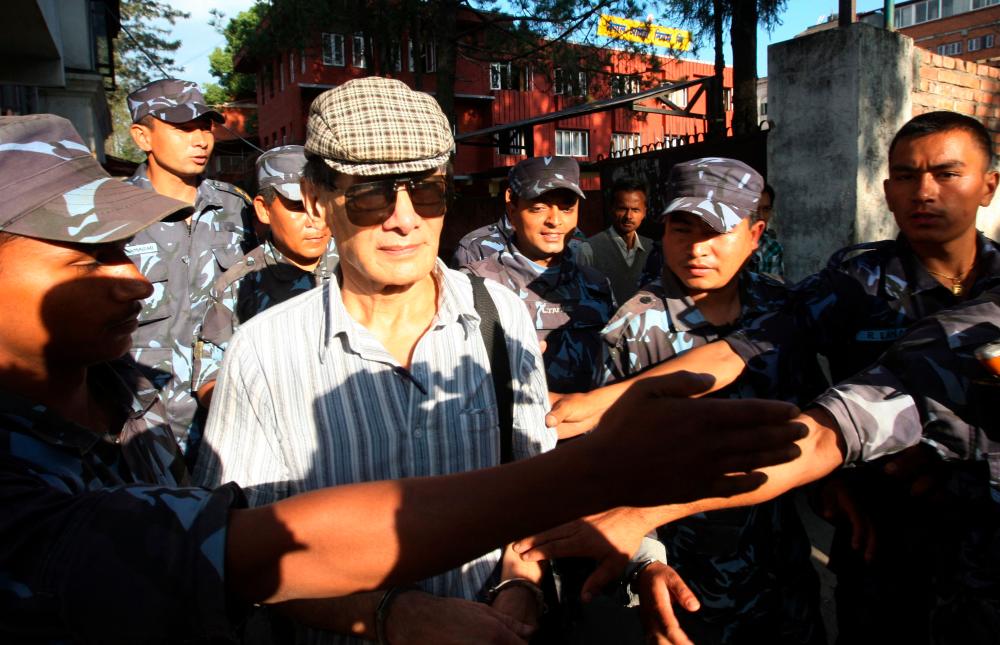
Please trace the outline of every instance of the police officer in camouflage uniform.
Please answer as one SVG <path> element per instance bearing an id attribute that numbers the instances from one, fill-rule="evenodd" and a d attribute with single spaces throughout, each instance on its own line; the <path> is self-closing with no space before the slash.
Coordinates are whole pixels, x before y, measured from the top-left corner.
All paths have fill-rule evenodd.
<path id="1" fill-rule="evenodd" d="M 911 118 L 897 133 L 889 148 L 889 173 L 884 185 L 887 204 L 901 231 L 897 239 L 865 244 L 838 251 L 824 270 L 798 283 L 782 309 L 763 315 L 719 343 L 710 344 L 651 371 L 650 375 L 681 369 L 712 373 L 720 386 L 726 384 L 753 362 L 763 360 L 783 364 L 819 353 L 828 358 L 834 383 L 870 365 L 918 320 L 987 291 L 1000 282 L 1000 246 L 977 231 L 974 224 L 980 206 L 989 206 L 999 181 L 990 134 L 976 119 L 943 110 Z M 840 520 L 830 562 L 838 576 L 839 635 L 847 642 L 928 642 L 927 621 L 911 619 L 926 616 L 927 598 L 937 593 L 933 566 L 913 558 L 919 552 L 923 560 L 943 555 L 920 529 L 922 500 L 913 500 L 890 479 L 880 464 L 841 473 L 826 488 L 824 499 L 839 502 L 822 509 L 836 519 L 856 517 L 857 500 L 872 519 L 881 546 L 876 554 L 854 552 L 851 526 Z M 554 418 L 577 420 L 574 401 L 555 411 Z M 790 383 L 798 378 L 794 369 L 778 373 Z M 968 526 L 951 525 L 956 532 L 977 532 Z M 979 514 L 984 524 L 993 521 Z"/>
<path id="2" fill-rule="evenodd" d="M 325 220 L 311 216 L 304 208 L 299 183 L 306 160 L 303 146 L 290 145 L 271 149 L 261 155 L 256 162 L 258 193 L 253 203 L 258 218 L 268 231 L 268 238 L 220 276 L 213 287 L 210 306 L 200 327 L 194 353 L 194 388 L 202 405 L 207 406 L 226 345 L 237 328 L 258 313 L 326 282 L 333 273 L 337 262 L 337 251 Z"/>
<path id="3" fill-rule="evenodd" d="M 662 215 L 666 218 L 662 244 L 665 260 L 661 277 L 648 284 L 622 306 L 602 332 L 608 355 L 604 383 L 628 378 L 691 349 L 715 341 L 743 323 L 780 305 L 787 297 L 783 284 L 745 268 L 765 225 L 756 206 L 765 182 L 755 170 L 738 160 L 705 157 L 673 166 L 666 190 L 670 200 Z M 681 624 L 695 643 L 812 643 L 824 641 L 818 609 L 818 581 L 809 561 L 810 545 L 792 499 L 783 496 L 759 505 L 697 514 L 662 527 L 657 531 L 668 550 L 668 560 L 703 603 L 696 614 L 680 613 Z M 781 392 L 775 388 L 778 365 L 762 360 L 752 364 L 742 378 L 715 395 L 722 397 L 785 398 L 797 403 L 797 387 Z M 799 370 L 800 378 L 812 380 L 812 396 L 821 391 L 821 377 L 814 363 L 812 370 Z"/>
<path id="4" fill-rule="evenodd" d="M 585 197 L 579 185 L 579 164 L 569 157 L 537 157 L 521 161 L 511 169 L 505 199 L 507 217 L 515 232 L 503 251 L 465 267 L 468 272 L 495 280 L 516 292 L 524 301 L 535 324 L 539 339 L 546 342 L 544 357 L 549 390 L 555 392 L 578 392 L 590 389 L 600 364 L 601 351 L 600 332 L 616 307 L 608 278 L 593 268 L 577 266 L 567 240 L 576 228 L 579 200 Z"/>
<path id="5" fill-rule="evenodd" d="M 153 295 L 146 301 L 134 339 L 133 356 L 156 387 L 163 391 L 172 428 L 184 452 L 192 452 L 201 432 L 196 398 L 192 389 L 193 348 L 198 324 L 202 321 L 210 302 L 211 289 L 217 278 L 256 245 L 249 197 L 235 186 L 203 177 L 213 149 L 212 122 L 224 122 L 222 115 L 206 105 L 196 83 L 165 78 L 148 84 L 127 96 L 133 124 L 129 132 L 140 149 L 147 153 L 147 159 L 129 180 L 131 184 L 191 203 L 196 211 L 185 221 L 160 222 L 139 233 L 127 248 L 129 256 L 154 285 Z"/>

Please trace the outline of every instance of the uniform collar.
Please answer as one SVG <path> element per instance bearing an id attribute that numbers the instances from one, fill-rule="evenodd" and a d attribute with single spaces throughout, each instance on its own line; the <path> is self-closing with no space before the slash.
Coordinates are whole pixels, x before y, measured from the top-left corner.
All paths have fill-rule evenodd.
<path id="1" fill-rule="evenodd" d="M 694 301 L 688 294 L 679 280 L 670 270 L 665 268 L 660 281 L 663 291 L 663 298 L 668 315 L 668 323 L 673 333 L 688 331 L 703 327 L 718 328 L 705 319 Z M 766 301 L 766 295 L 758 284 L 759 277 L 744 268 L 737 275 L 740 300 L 740 317 L 732 325 L 739 325 L 742 320 L 763 313 L 770 306 Z"/>
<path id="2" fill-rule="evenodd" d="M 197 190 L 195 206 L 196 211 L 200 212 L 208 206 L 213 206 L 219 208 L 223 208 L 222 197 L 218 188 L 213 180 L 207 180 L 202 174 L 199 178 Z M 133 185 L 151 190 L 155 190 L 151 182 L 148 177 L 148 162 L 143 162 L 137 168 L 129 180 Z"/>
<path id="3" fill-rule="evenodd" d="M 896 238 L 897 252 L 888 259 L 885 266 L 886 278 L 895 279 L 886 281 L 886 288 L 890 290 L 896 286 L 900 287 L 905 286 L 911 293 L 915 294 L 935 289 L 947 289 L 930 274 L 916 255 L 905 236 L 901 232 Z M 976 241 L 976 261 L 978 277 L 972 291 L 977 291 L 997 279 L 1000 274 L 1000 251 L 995 243 L 977 230 Z"/>
<path id="4" fill-rule="evenodd" d="M 72 449 L 82 454 L 89 451 L 106 436 L 98 435 L 83 427 L 65 419 L 45 405 L 30 402 L 17 395 L 0 390 L 0 418 L 4 418 L 8 429 L 24 433 L 51 445 Z M 129 359 L 119 359 L 110 363 L 97 364 L 88 368 L 88 381 L 98 395 L 105 398 L 127 419 L 141 418 L 155 401 L 157 396 L 156 390 L 140 376 L 135 384 L 137 392 L 133 392 L 124 379 L 123 372 L 129 372 L 136 376 L 134 365 L 128 366 Z M 109 436 L 119 435 L 120 431 Z"/>
<path id="5" fill-rule="evenodd" d="M 606 230 L 607 235 L 617 244 L 627 251 L 629 250 L 625 240 L 613 226 L 609 226 Z M 645 247 L 643 243 L 643 236 L 635 232 L 636 240 L 633 250 L 641 251 L 645 251 Z"/>

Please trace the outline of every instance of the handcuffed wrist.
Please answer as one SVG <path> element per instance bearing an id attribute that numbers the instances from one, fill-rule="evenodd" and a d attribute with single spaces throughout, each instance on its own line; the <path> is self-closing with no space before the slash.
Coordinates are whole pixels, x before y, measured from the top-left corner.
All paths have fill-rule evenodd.
<path id="1" fill-rule="evenodd" d="M 540 614 L 544 614 L 547 610 L 544 593 L 538 585 L 528 579 L 516 577 L 501 581 L 500 583 L 490 589 L 487 594 L 488 601 L 491 605 L 502 591 L 517 587 L 525 589 L 531 593 L 535 600 Z"/>

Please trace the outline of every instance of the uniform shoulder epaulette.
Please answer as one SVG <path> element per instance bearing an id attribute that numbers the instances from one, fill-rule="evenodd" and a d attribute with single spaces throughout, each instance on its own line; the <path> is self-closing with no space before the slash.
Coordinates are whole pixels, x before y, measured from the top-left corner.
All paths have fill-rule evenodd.
<path id="1" fill-rule="evenodd" d="M 882 250 L 893 248 L 896 244 L 896 240 L 883 240 L 879 241 L 862 243 L 845 247 L 840 249 L 832 254 L 827 263 L 827 268 L 836 268 L 840 267 L 848 261 L 859 257 L 865 254 Z"/>
<path id="2" fill-rule="evenodd" d="M 217 180 L 210 180 L 215 188 L 219 190 L 233 194 L 244 200 L 247 204 L 251 204 L 253 200 L 244 190 L 235 185 Z"/>
<path id="3" fill-rule="evenodd" d="M 238 260 L 218 277 L 215 282 L 212 289 L 213 295 L 220 297 L 231 285 L 249 274 L 262 269 L 266 264 L 264 257 L 264 246 L 258 246 Z"/>

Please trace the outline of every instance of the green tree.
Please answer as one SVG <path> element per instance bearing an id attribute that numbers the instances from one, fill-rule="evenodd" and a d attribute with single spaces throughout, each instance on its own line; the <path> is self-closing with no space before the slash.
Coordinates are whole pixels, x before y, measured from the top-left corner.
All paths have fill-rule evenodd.
<path id="1" fill-rule="evenodd" d="M 225 47 L 214 49 L 209 56 L 209 70 L 219 83 L 206 86 L 206 100 L 212 105 L 240 99 L 253 99 L 256 95 L 256 83 L 253 75 L 234 71 L 234 61 L 239 55 L 247 50 L 250 42 L 258 30 L 262 19 L 267 9 L 267 5 L 258 3 L 239 13 L 226 23 L 224 13 L 214 9 L 210 12 L 213 17 L 210 23 L 226 40 Z"/>
<path id="2" fill-rule="evenodd" d="M 122 29 L 114 43 L 116 90 L 109 95 L 109 107 L 112 117 L 113 131 L 104 148 L 108 154 L 135 161 L 143 161 L 145 156 L 134 144 L 128 132 L 131 121 L 125 100 L 129 93 L 154 79 L 167 76 L 178 71 L 173 54 L 180 46 L 180 41 L 170 39 L 171 28 L 181 19 L 187 19 L 190 14 L 172 8 L 169 3 L 156 0 L 121 0 L 120 7 Z"/>
<path id="3" fill-rule="evenodd" d="M 770 28 L 779 22 L 779 17 L 788 0 L 758 0 L 751 2 L 744 0 L 669 0 L 666 4 L 667 11 L 681 21 L 694 27 L 695 39 L 704 44 L 710 32 L 715 51 L 715 77 L 721 80 L 724 67 L 723 58 L 723 32 L 728 24 L 732 50 L 734 87 L 733 98 L 734 111 L 733 130 L 738 135 L 755 131 L 758 127 L 756 92 L 757 45 L 756 36 L 758 24 Z M 724 104 L 721 82 L 709 94 L 709 136 L 715 138 L 725 136 L 724 119 Z"/>

